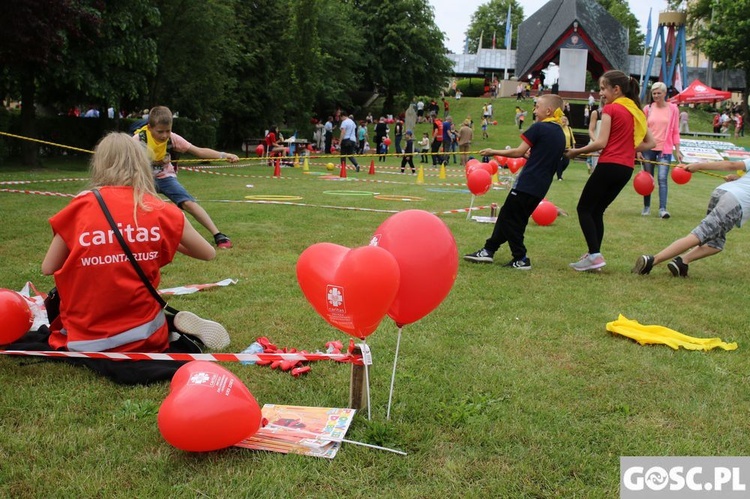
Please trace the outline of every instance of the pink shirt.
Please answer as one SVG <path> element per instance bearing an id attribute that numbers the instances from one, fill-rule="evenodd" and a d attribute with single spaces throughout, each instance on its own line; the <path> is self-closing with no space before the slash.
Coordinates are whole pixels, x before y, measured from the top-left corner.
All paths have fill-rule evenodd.
<path id="1" fill-rule="evenodd" d="M 662 131 L 663 135 L 663 140 L 660 144 L 657 138 L 657 146 L 653 150 L 660 151 L 664 154 L 672 154 L 676 145 L 680 145 L 679 120 L 679 110 L 675 104 L 669 103 L 667 107 L 663 109 L 651 104 L 644 107 L 644 113 L 646 114 L 648 122 L 648 127 L 654 137 L 660 131 L 656 129 L 656 123 L 652 126 L 651 114 L 665 110 L 669 113 L 669 119 L 666 129 Z"/>

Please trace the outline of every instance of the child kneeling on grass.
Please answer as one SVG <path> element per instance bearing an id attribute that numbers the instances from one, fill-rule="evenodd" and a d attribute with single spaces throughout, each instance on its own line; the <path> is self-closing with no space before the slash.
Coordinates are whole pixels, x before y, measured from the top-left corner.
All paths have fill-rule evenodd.
<path id="1" fill-rule="evenodd" d="M 530 150 L 530 156 L 501 208 L 491 237 L 487 239 L 483 248 L 473 253 L 464 256 L 465 260 L 480 263 L 492 263 L 495 253 L 504 242 L 508 242 L 513 258 L 504 267 L 525 270 L 531 269 L 530 260 L 527 256 L 524 241 L 524 233 L 530 216 L 548 192 L 561 157 L 565 149 L 565 135 L 561 127 L 562 108 L 563 102 L 559 95 L 550 94 L 540 97 L 535 106 L 534 113 L 537 121 L 521 135 L 522 143 L 514 149 L 500 150 L 484 149 L 479 152 L 483 156 L 497 155 L 515 158 L 522 157 Z"/>
<path id="2" fill-rule="evenodd" d="M 674 277 L 688 277 L 688 264 L 696 260 L 717 254 L 724 249 L 727 233 L 734 227 L 741 227 L 750 217 L 750 175 L 729 174 L 724 178 L 727 182 L 716 187 L 712 193 L 708 205 L 706 217 L 686 236 L 675 241 L 655 255 L 641 255 L 637 260 L 631 272 L 642 275 L 649 274 L 654 265 L 670 260 L 667 266 Z M 706 162 L 681 165 L 684 169 L 690 172 L 701 170 L 740 170 L 746 173 L 750 168 L 750 158 L 742 161 L 728 161 Z"/>

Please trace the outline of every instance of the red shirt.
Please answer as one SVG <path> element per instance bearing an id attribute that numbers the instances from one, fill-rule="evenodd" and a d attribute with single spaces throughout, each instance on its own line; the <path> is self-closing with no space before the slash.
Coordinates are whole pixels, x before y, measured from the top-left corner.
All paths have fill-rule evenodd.
<path id="1" fill-rule="evenodd" d="M 634 168 L 635 160 L 634 129 L 634 122 L 633 115 L 623 106 L 619 104 L 608 104 L 603 107 L 602 114 L 608 114 L 611 118 L 611 125 L 609 138 L 607 144 L 600 153 L 599 162 L 604 163 L 613 163 Z"/>
<path id="2" fill-rule="evenodd" d="M 86 192 L 79 195 L 66 207 L 49 220 L 53 230 L 63 238 L 70 252 L 62 267 L 53 274 L 61 299 L 59 320 L 54 322 L 49 342 L 51 347 L 82 351 L 94 350 L 162 352 L 168 345 L 168 325 L 161 323 L 161 307 L 144 285 L 124 253 L 92 192 Z M 146 196 L 145 200 L 154 208 L 150 211 L 137 210 L 137 222 L 134 218 L 133 190 L 129 187 L 104 187 L 99 190 L 140 266 L 155 288 L 159 285 L 161 267 L 172 261 L 182 236 L 185 218 L 177 207 L 152 196 Z M 130 340 L 110 348 L 102 345 Z"/>
<path id="3" fill-rule="evenodd" d="M 272 147 L 276 142 L 276 137 L 274 132 L 270 132 L 266 135 L 265 140 L 266 144 L 268 148 Z"/>

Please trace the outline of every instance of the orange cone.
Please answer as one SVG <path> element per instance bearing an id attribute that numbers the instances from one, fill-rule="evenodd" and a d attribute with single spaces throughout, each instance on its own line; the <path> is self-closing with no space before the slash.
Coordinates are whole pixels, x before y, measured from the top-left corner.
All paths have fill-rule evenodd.
<path id="1" fill-rule="evenodd" d="M 374 175 L 375 173 L 375 168 L 374 159 L 372 159 L 371 162 L 368 174 L 370 175 Z"/>
<path id="2" fill-rule="evenodd" d="M 276 159 L 275 163 L 273 176 L 275 177 L 279 177 L 281 176 L 280 163 L 280 159 Z"/>
<path id="3" fill-rule="evenodd" d="M 346 160 L 345 158 L 341 160 L 340 178 L 347 178 L 346 167 Z"/>

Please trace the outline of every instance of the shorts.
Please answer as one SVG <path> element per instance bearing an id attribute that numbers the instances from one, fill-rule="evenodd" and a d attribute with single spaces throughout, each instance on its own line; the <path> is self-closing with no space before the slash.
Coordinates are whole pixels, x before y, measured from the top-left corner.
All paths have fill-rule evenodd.
<path id="1" fill-rule="evenodd" d="M 726 240 L 726 233 L 736 226 L 739 227 L 742 220 L 742 210 L 741 206 L 734 195 L 722 189 L 715 189 L 710 198 L 707 210 L 707 215 L 695 229 L 691 233 L 697 237 L 700 245 L 707 245 L 718 250 L 723 250 Z"/>
<path id="2" fill-rule="evenodd" d="M 182 210 L 182 204 L 187 201 L 196 201 L 179 182 L 175 176 L 169 176 L 171 177 L 156 178 L 155 181 L 157 192 L 163 194 L 173 202 Z"/>

